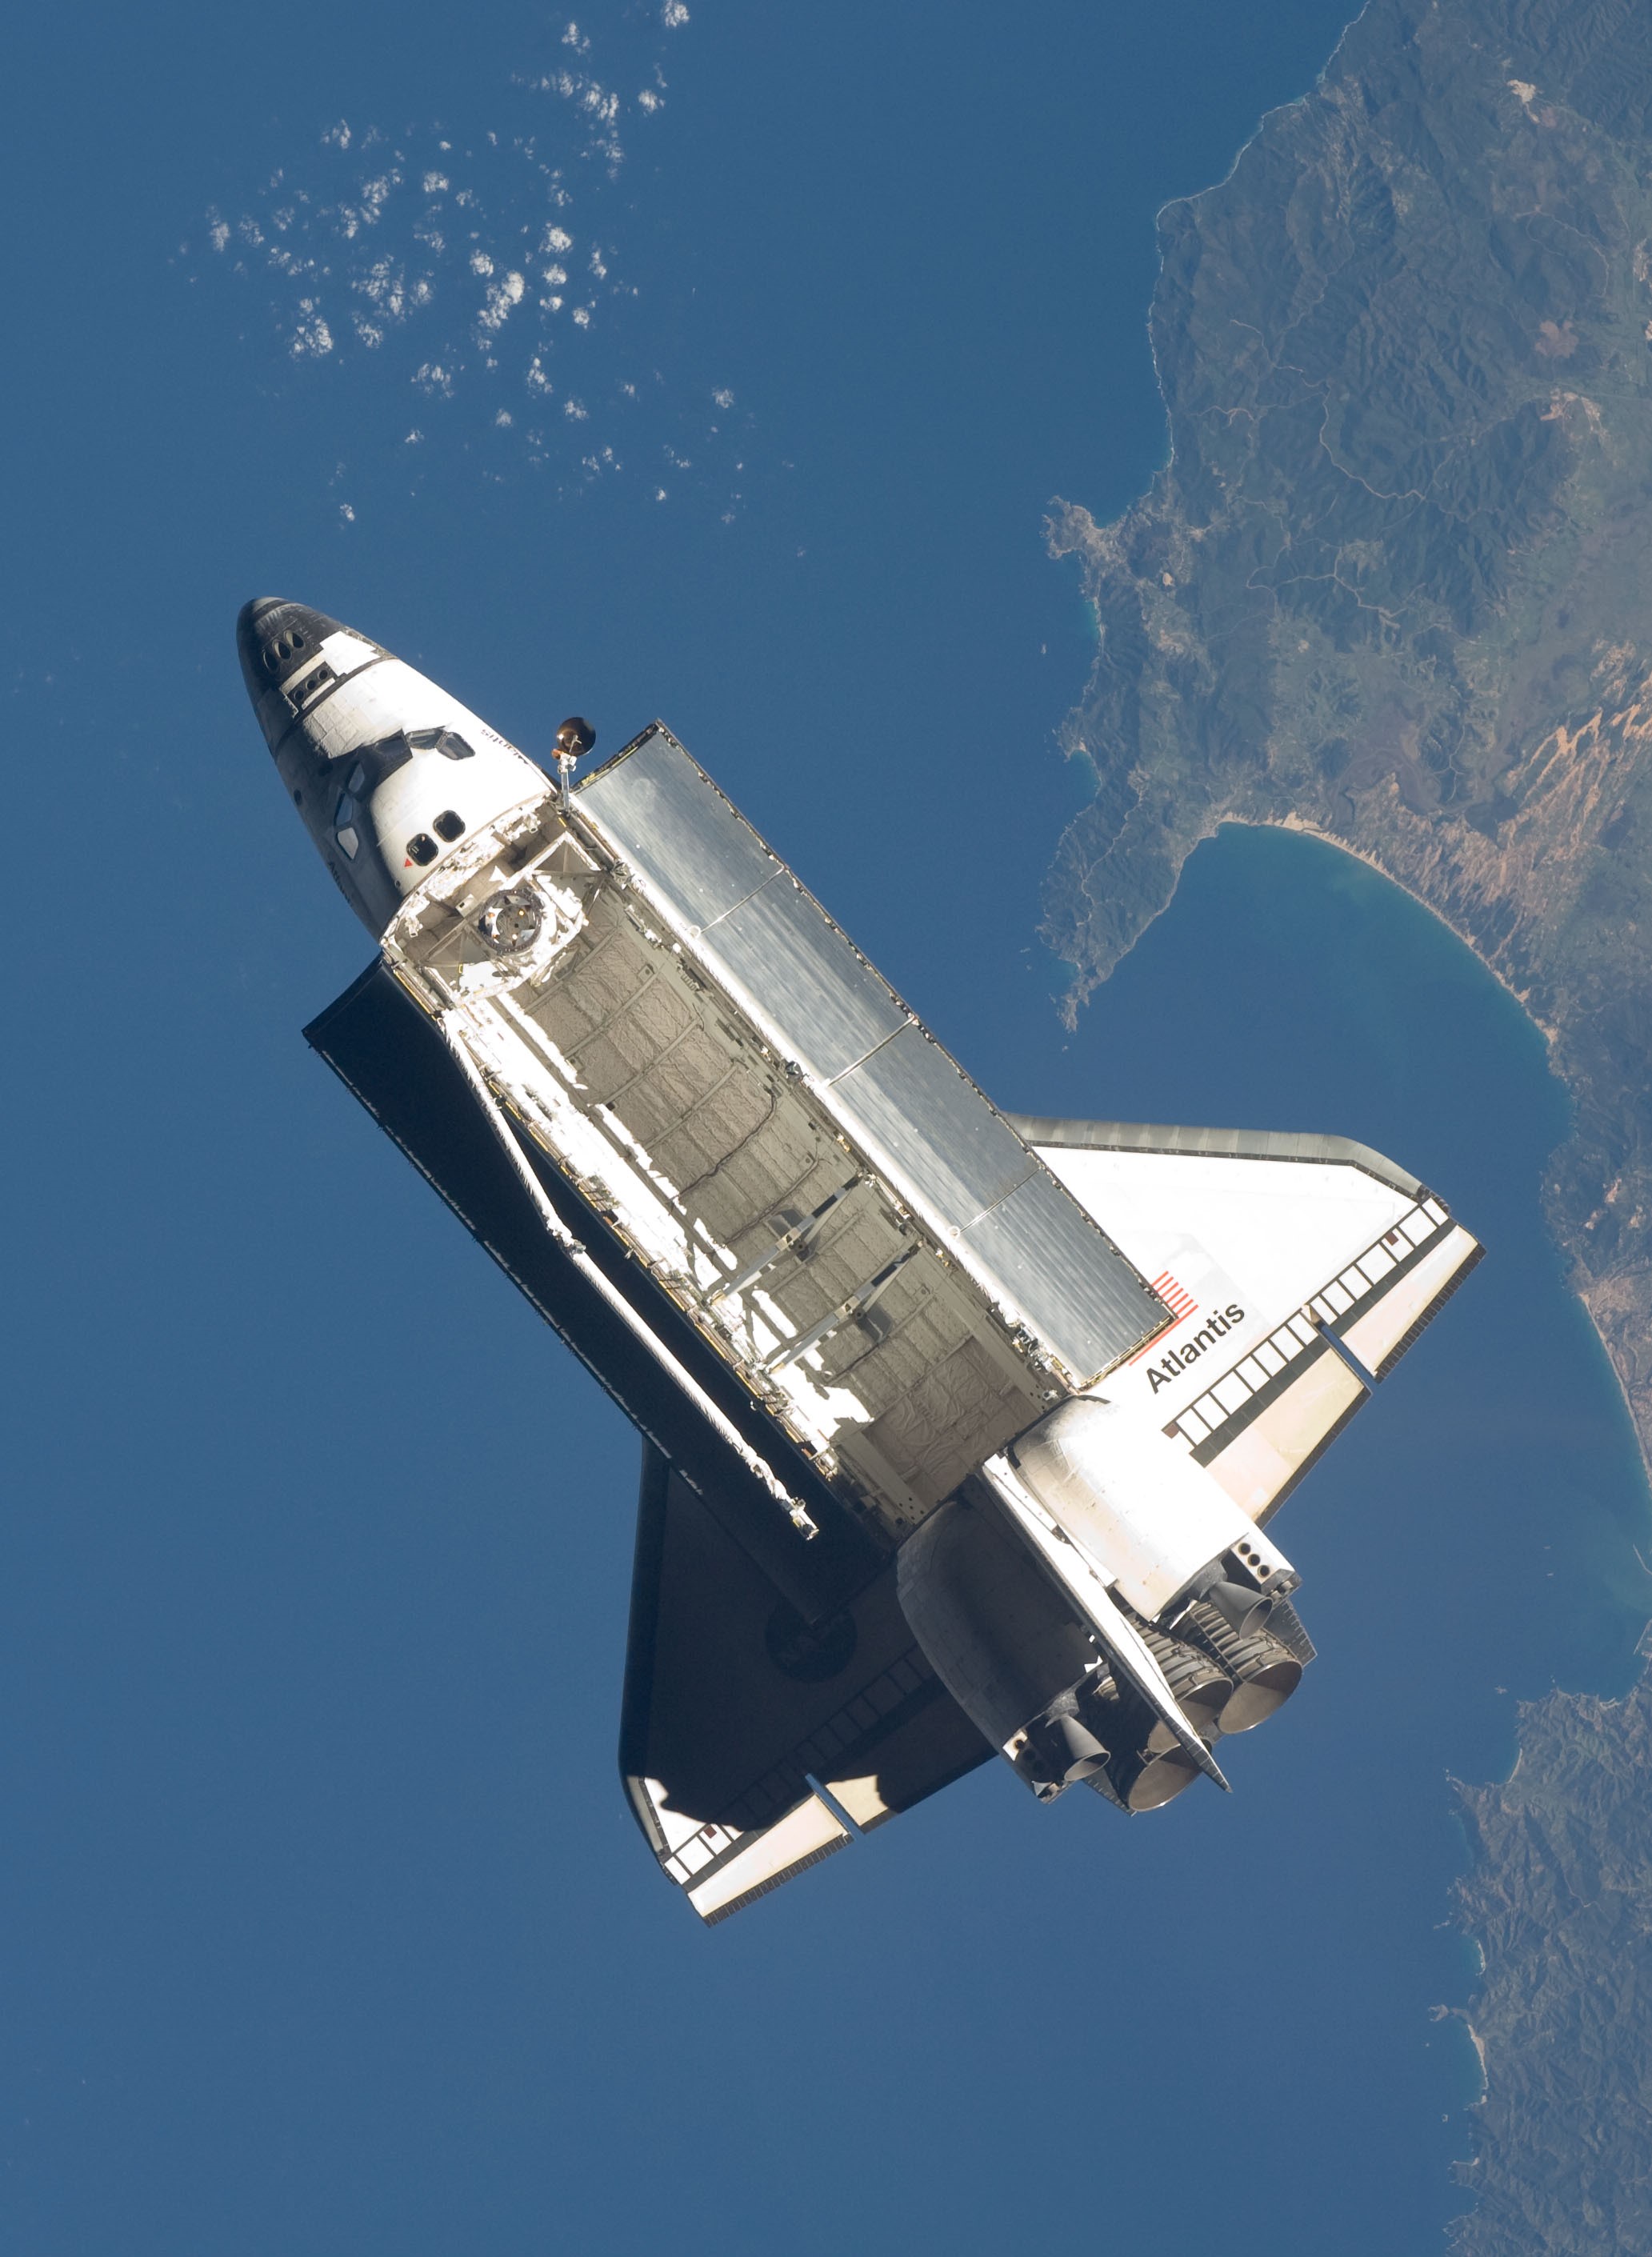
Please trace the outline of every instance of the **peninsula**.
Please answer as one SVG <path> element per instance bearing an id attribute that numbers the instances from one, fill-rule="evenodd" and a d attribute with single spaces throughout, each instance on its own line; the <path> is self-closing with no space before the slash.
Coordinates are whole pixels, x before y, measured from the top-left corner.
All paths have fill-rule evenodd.
<path id="1" fill-rule="evenodd" d="M 1075 966 L 1074 1009 L 1168 902 L 1188 853 L 1225 819 L 1306 828 L 1364 858 L 1422 899 L 1471 945 L 1544 1029 L 1578 1114 L 1546 1190 L 1550 1220 L 1652 1455 L 1652 12 L 1639 0 L 1372 0 L 1310 96 L 1267 118 L 1221 187 L 1165 208 L 1151 334 L 1170 424 L 1171 457 L 1147 495 L 1112 526 L 1062 505 L 1048 526 L 1054 553 L 1080 557 L 1099 626 L 1099 655 L 1066 744 L 1094 766 L 1098 794 L 1063 837 L 1048 888 L 1045 937 Z"/>
<path id="2" fill-rule="evenodd" d="M 1151 332 L 1172 448 L 1149 492 L 1112 525 L 1061 504 L 1048 527 L 1053 552 L 1079 559 L 1100 637 L 1093 672 L 1065 743 L 1094 769 L 1096 797 L 1064 834 L 1047 888 L 1045 937 L 1073 966 L 1072 1013 L 1169 902 L 1188 854 L 1224 821 L 1303 828 L 1364 859 L 1422 900 L 1467 942 L 1542 1027 L 1576 1109 L 1543 1190 L 1548 1215 L 1652 1460 L 1652 11 L 1644 0 L 1370 0 L 1310 95 L 1267 117 L 1223 184 L 1164 209 Z M 1460 1907 L 1486 1956 L 1472 2023 L 1486 2070 L 1460 2257 L 1644 2249 L 1652 2242 L 1647 2091 L 1652 2075 L 1652 1681 L 1615 1706 L 1561 1692 L 1521 1709 L 1521 1759 L 1505 1786 L 1458 1789 L 1477 1853 Z"/>

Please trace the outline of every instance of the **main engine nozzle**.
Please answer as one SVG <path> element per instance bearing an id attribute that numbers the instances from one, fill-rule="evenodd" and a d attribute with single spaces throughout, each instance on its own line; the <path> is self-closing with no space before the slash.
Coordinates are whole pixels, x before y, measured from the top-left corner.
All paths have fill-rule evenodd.
<path id="1" fill-rule="evenodd" d="M 1246 1633 L 1234 1630 L 1219 1608 L 1204 1600 L 1190 1609 L 1178 1627 L 1184 1635 L 1191 1633 L 1211 1653 L 1233 1681 L 1233 1694 L 1222 1709 L 1218 1721 L 1223 1734 L 1231 1736 L 1249 1730 L 1273 1716 L 1295 1691 L 1303 1675 L 1303 1663 L 1298 1655 L 1265 1627 Z"/>

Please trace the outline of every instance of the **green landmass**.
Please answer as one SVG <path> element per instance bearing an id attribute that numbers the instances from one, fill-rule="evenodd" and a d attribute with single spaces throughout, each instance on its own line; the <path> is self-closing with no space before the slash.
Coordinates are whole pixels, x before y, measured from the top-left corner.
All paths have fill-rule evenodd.
<path id="1" fill-rule="evenodd" d="M 1168 902 L 1188 853 L 1224 819 L 1306 826 L 1369 860 L 1444 916 L 1531 1011 L 1577 1100 L 1577 1125 L 1547 1186 L 1551 1220 L 1652 1449 L 1652 5 L 1630 0 L 1372 0 L 1310 96 L 1268 117 L 1221 187 L 1165 208 L 1151 334 L 1169 419 L 1172 456 L 1147 496 L 1112 526 L 1063 505 L 1049 526 L 1055 553 L 1078 556 L 1100 625 L 1100 652 L 1067 743 L 1094 765 L 1098 795 L 1062 841 L 1048 891 L 1046 937 L 1076 966 L 1076 1007 Z"/>
<path id="2" fill-rule="evenodd" d="M 1652 1459 L 1652 4 L 1641 0 L 1370 0 L 1311 95 L 1267 118 L 1220 187 L 1165 208 L 1151 327 L 1172 449 L 1149 493 L 1113 525 L 1061 504 L 1048 527 L 1053 551 L 1078 558 L 1100 631 L 1097 662 L 1066 743 L 1094 768 L 1096 798 L 1063 838 L 1047 890 L 1045 937 L 1074 966 L 1073 1011 L 1170 900 L 1187 855 L 1224 820 L 1304 827 L 1373 863 L 1445 918 L 1527 1008 L 1575 1099 L 1575 1124 L 1544 1185 L 1548 1214 Z M 1652 2251 L 1652 1687 L 1614 1707 L 1562 1694 L 1524 1710 L 1521 1764 L 1505 1787 L 1461 1790 L 1479 1854 L 1462 1907 L 1486 1956 L 1483 1993 L 1472 2010 L 1487 2072 L 1462 2253 Z"/>
<path id="3" fill-rule="evenodd" d="M 1652 2250 L 1652 1680 L 1617 1704 L 1558 1692 L 1520 1709 L 1521 1758 L 1506 1785 L 1458 1789 L 1476 1853 L 1472 1870 L 1458 1886 L 1463 1912 L 1486 1956 L 1486 1978 L 1471 2020 L 1487 2078 L 1478 2113 L 1477 2156 L 1459 2171 L 1476 2204 L 1458 2228 L 1458 2257 L 1507 2257 L 1510 2251 L 1539 2250 L 1552 2257 Z"/>

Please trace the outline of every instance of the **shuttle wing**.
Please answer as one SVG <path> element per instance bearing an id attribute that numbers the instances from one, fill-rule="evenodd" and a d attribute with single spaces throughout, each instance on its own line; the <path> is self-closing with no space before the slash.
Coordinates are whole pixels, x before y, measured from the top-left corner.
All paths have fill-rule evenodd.
<path id="1" fill-rule="evenodd" d="M 1179 1440 L 1258 1522 L 1265 1521 L 1389 1371 L 1479 1259 L 1482 1249 L 1423 1184 L 1366 1146 L 1330 1136 L 1070 1121 L 1009 1115 L 1013 1126 L 1173 1307 L 1176 1321 L 1108 1379 L 1109 1397 L 1145 1400 L 1167 1434 Z"/>
<path id="2" fill-rule="evenodd" d="M 992 1757 L 993 1752 L 949 1694 L 916 1644 L 895 1599 L 893 1563 L 837 1614 L 812 1627 L 782 1598 L 669 1462 L 646 1444 L 621 1738 L 621 1772 L 634 1812 L 663 1869 L 708 1924 L 720 1920 Z"/>

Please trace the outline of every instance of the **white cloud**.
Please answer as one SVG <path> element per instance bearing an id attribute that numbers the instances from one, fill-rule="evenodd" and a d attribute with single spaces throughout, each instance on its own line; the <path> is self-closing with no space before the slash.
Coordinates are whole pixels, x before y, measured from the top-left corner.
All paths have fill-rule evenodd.
<path id="1" fill-rule="evenodd" d="M 734 404 L 734 395 L 731 390 L 725 388 L 720 388 L 714 391 L 711 396 L 716 406 L 720 409 L 725 411 Z"/>
<path id="2" fill-rule="evenodd" d="M 489 332 L 502 329 L 512 309 L 522 301 L 526 288 L 525 279 L 519 272 L 512 271 L 491 286 L 487 293 L 485 307 L 477 317 L 479 328 Z"/>
<path id="3" fill-rule="evenodd" d="M 320 313 L 318 301 L 312 298 L 300 298 L 298 306 L 298 322 L 289 343 L 289 351 L 293 358 L 324 357 L 333 351 L 334 343 L 329 326 Z"/>
<path id="4" fill-rule="evenodd" d="M 209 209 L 203 230 L 224 272 L 265 286 L 291 363 L 378 364 L 389 381 L 407 381 L 432 400 L 467 394 L 476 402 L 472 423 L 517 435 L 533 460 L 547 461 L 558 450 L 593 472 L 619 467 L 600 427 L 640 397 L 637 383 L 621 383 L 615 357 L 647 368 L 646 308 L 625 271 L 629 242 L 646 223 L 644 198 L 659 201 L 653 180 L 617 195 L 624 131 L 663 107 L 666 39 L 689 21 L 683 0 L 655 0 L 655 4 L 604 12 L 594 24 L 568 19 L 543 25 L 539 68 L 512 74 L 511 111 L 393 131 L 338 119 L 303 160 L 265 180 L 241 208 Z M 665 409 L 665 430 L 705 430 L 691 403 L 656 373 L 646 386 L 650 411 Z M 526 396 L 547 431 L 522 430 L 520 400 Z M 583 299 L 568 288 L 575 262 L 581 267 Z M 401 443 L 429 443 L 416 428 Z"/>
<path id="5" fill-rule="evenodd" d="M 401 322 L 413 311 L 428 305 L 434 296 L 434 285 L 427 277 L 415 276 L 410 283 L 405 269 L 388 257 L 377 261 L 352 282 L 352 289 L 367 298 L 380 315 L 392 322 Z"/>

